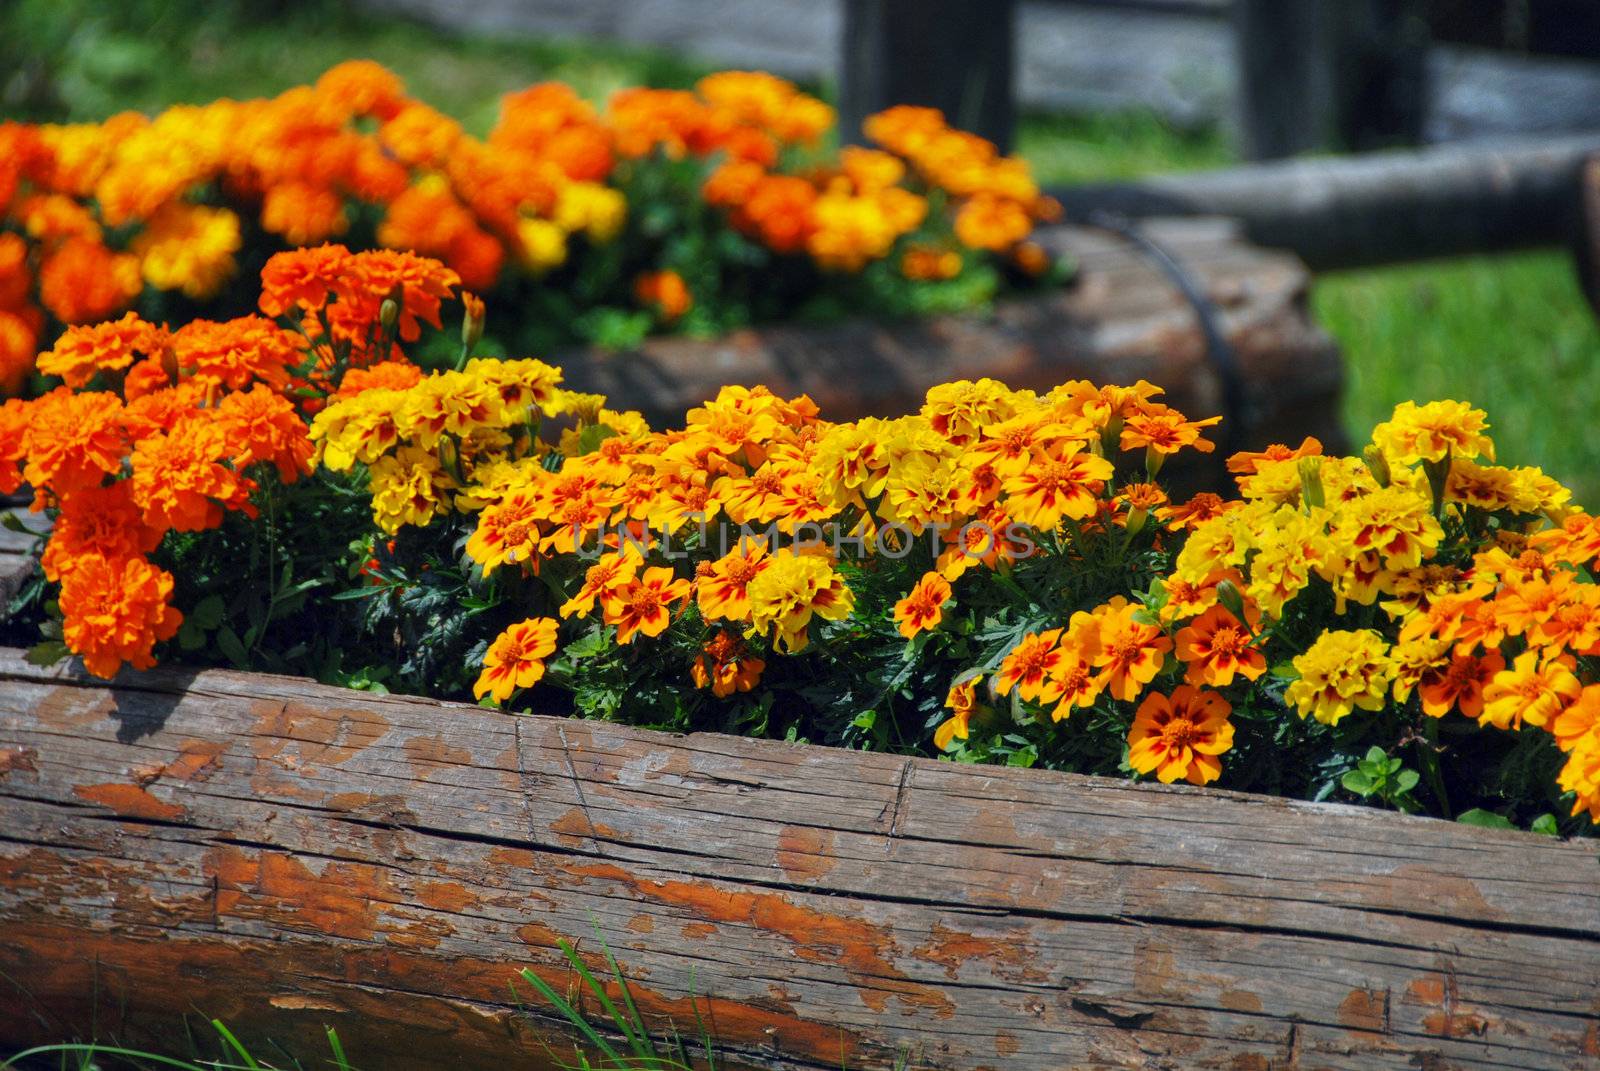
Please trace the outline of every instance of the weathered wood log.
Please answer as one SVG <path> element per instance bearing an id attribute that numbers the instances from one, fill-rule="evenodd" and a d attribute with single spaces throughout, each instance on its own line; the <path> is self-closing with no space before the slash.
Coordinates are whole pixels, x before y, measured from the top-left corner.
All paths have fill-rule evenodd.
<path id="1" fill-rule="evenodd" d="M 319 687 L 302 681 L 215 671 L 128 674 L 109 686 L 0 653 L 0 1046 L 87 1033 L 170 1047 L 178 1015 L 222 1016 L 249 1042 L 266 1038 L 309 1055 L 332 1025 L 359 1064 L 389 1069 L 540 1064 L 540 1043 L 561 1037 L 526 985 L 520 1008 L 507 983 L 526 965 L 563 990 L 573 980 L 552 948 L 563 935 L 597 957 L 596 924 L 651 1020 L 693 1030 L 692 996 L 733 1060 L 790 1068 L 886 1068 L 907 1053 L 916 1068 L 1563 1069 L 1600 1067 L 1600 897 L 1594 846 L 1332 805 L 700 735 L 687 737 Z"/>
<path id="2" fill-rule="evenodd" d="M 741 331 L 720 339 L 657 338 L 628 353 L 579 352 L 560 359 L 569 387 L 611 396 L 613 406 L 642 409 L 658 426 L 673 426 L 724 384 L 765 385 L 781 395 L 810 394 L 828 420 L 900 415 L 918 410 L 929 387 L 956 379 L 992 376 L 1015 388 L 1048 389 L 1074 377 L 1124 385 L 1145 378 L 1168 390 L 1167 402 L 1195 417 L 1225 412 L 1223 382 L 1209 359 L 1197 313 L 1156 262 L 1128 240 L 1105 230 L 1056 226 L 1041 233 L 1041 242 L 1079 264 L 1079 279 L 1069 291 L 1000 303 L 991 315 L 952 315 L 907 322 L 777 326 Z M 1219 311 L 1221 330 L 1237 355 L 1245 394 L 1244 411 L 1229 423 L 1233 444 L 1248 449 L 1314 434 L 1336 448 L 1343 444 L 1337 404 L 1343 376 L 1335 342 L 1311 320 L 1305 300 L 1310 277 L 1294 256 L 1255 248 L 1243 240 L 1235 223 L 1219 219 L 1153 221 L 1144 229 L 1180 262 Z M 1222 481 L 1220 455 L 1206 474 Z"/>
<path id="3" fill-rule="evenodd" d="M 1239 219 L 1250 240 L 1266 247 L 1292 250 L 1316 270 L 1400 263 L 1431 258 L 1568 244 L 1577 221 L 1577 176 L 1587 155 L 1600 149 L 1600 133 L 1558 138 L 1523 139 L 1492 145 L 1469 145 L 1367 154 L 1345 158 L 1297 160 L 1193 174 L 1162 176 L 1119 183 L 1084 185 L 1054 190 L 1072 219 L 1085 220 L 1101 213 L 1137 218 L 1219 214 Z"/>
<path id="4" fill-rule="evenodd" d="M 7 605 L 39 567 L 32 552 L 36 541 L 35 533 L 44 529 L 45 523 L 42 514 L 32 514 L 21 508 L 8 508 L 4 501 L 0 501 L 0 513 L 12 514 L 30 531 L 20 532 L 0 526 L 0 622 L 5 619 Z"/>

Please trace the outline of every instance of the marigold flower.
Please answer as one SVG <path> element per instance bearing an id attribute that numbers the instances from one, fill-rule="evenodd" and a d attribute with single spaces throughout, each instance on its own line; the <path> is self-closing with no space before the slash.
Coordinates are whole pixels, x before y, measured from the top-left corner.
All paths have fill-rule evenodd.
<path id="1" fill-rule="evenodd" d="M 617 644 L 626 645 L 639 633 L 652 638 L 664 631 L 671 622 L 671 604 L 686 602 L 691 594 L 690 581 L 674 578 L 672 570 L 666 567 L 650 567 L 641 575 L 609 590 L 602 598 L 603 619 L 606 624 L 617 626 Z"/>
<path id="2" fill-rule="evenodd" d="M 1484 433 L 1488 426 L 1486 413 L 1457 401 L 1434 401 L 1421 406 L 1410 400 L 1398 404 L 1390 420 L 1380 424 L 1374 429 L 1373 440 L 1391 458 L 1405 464 L 1440 461 L 1448 457 L 1471 459 L 1483 455 L 1492 459 L 1494 455 L 1493 441 Z"/>
<path id="3" fill-rule="evenodd" d="M 180 421 L 168 432 L 145 437 L 135 444 L 131 460 L 132 499 L 144 512 L 145 522 L 153 528 L 181 531 L 199 531 L 215 527 L 222 521 L 223 509 L 246 509 L 254 484 L 223 464 L 233 453 L 223 426 L 209 417 L 198 413 Z"/>
<path id="4" fill-rule="evenodd" d="M 90 674 L 111 679 L 124 662 L 140 670 L 154 666 L 153 645 L 174 636 L 184 616 L 169 604 L 173 589 L 173 576 L 138 557 L 119 559 L 87 554 L 63 578 L 59 602 L 64 618 L 63 639 L 70 650 L 81 657 Z"/>
<path id="5" fill-rule="evenodd" d="M 1356 708 L 1372 711 L 1381 710 L 1387 701 L 1390 684 L 1397 671 L 1382 637 L 1372 630 L 1327 630 L 1305 652 L 1292 660 L 1299 677 L 1286 688 L 1285 700 L 1294 706 L 1302 719 L 1310 714 L 1323 724 L 1335 725 Z"/>
<path id="6" fill-rule="evenodd" d="M 893 610 L 893 619 L 897 624 L 899 632 L 908 640 L 914 638 L 920 632 L 936 628 L 942 619 L 944 603 L 951 597 L 951 586 L 938 572 L 930 572 L 923 575 L 908 595 L 895 603 Z"/>
<path id="7" fill-rule="evenodd" d="M 509 700 L 515 691 L 535 685 L 545 674 L 545 659 L 556 650 L 558 624 L 553 618 L 528 618 L 509 627 L 494 640 L 483 658 L 483 670 L 474 685 L 474 696 L 481 699 L 487 695 L 498 704 Z"/>
<path id="8" fill-rule="evenodd" d="M 763 540 L 741 540 L 739 545 L 721 558 L 704 564 L 695 581 L 698 605 L 703 616 L 708 620 L 724 619 L 743 621 L 750 617 L 749 585 L 770 563 Z"/>
<path id="9" fill-rule="evenodd" d="M 1190 684 L 1223 688 L 1232 684 L 1236 675 L 1248 680 L 1257 680 L 1266 670 L 1265 656 L 1253 644 L 1251 633 L 1233 614 L 1220 605 L 1214 605 L 1175 635 L 1175 654 L 1187 664 L 1186 678 Z"/>
<path id="10" fill-rule="evenodd" d="M 680 318 L 693 307 L 693 297 L 681 276 L 673 271 L 660 271 L 641 274 L 634 282 L 634 297 L 641 305 L 652 306 L 658 310 L 663 320 L 670 323 Z"/>
<path id="11" fill-rule="evenodd" d="M 1232 749 L 1234 729 L 1229 719 L 1231 705 L 1218 693 L 1200 690 L 1189 685 L 1180 685 L 1169 697 L 1153 691 L 1138 708 L 1129 736 L 1128 765 L 1141 774 L 1155 773 L 1159 781 L 1169 784 L 1182 777 L 1194 785 L 1204 785 L 1221 777 L 1221 764 L 1216 757 Z"/>
<path id="12" fill-rule="evenodd" d="M 275 468 L 281 481 L 287 484 L 312 471 L 311 459 L 315 451 L 305 423 L 287 398 L 258 383 L 249 390 L 225 395 L 216 407 L 216 419 L 233 450 L 232 463 L 239 472 L 256 463 L 270 464 Z"/>
<path id="13" fill-rule="evenodd" d="M 1542 661 L 1538 651 L 1529 651 L 1517 656 L 1510 668 L 1501 670 L 1483 690 L 1484 707 L 1478 719 L 1480 725 L 1492 725 L 1501 729 L 1520 729 L 1524 723 L 1544 728 L 1580 696 L 1582 686 L 1573 672 L 1575 662 L 1569 655 Z"/>
<path id="14" fill-rule="evenodd" d="M 696 657 L 691 669 L 691 676 L 697 688 L 710 686 L 716 698 L 724 698 L 736 692 L 749 692 L 758 683 L 766 665 L 765 661 L 751 655 L 747 646 L 738 636 L 726 630 L 719 630 Z"/>
<path id="15" fill-rule="evenodd" d="M 1014 687 L 1022 701 L 1054 702 L 1058 697 L 1055 673 L 1065 654 L 1057 645 L 1064 630 L 1057 628 L 1038 634 L 1029 632 L 1003 660 L 994 682 L 996 693 L 1003 695 L 1010 694 Z"/>
<path id="16" fill-rule="evenodd" d="M 59 320 L 68 324 L 86 323 L 106 319 L 125 308 L 142 290 L 138 259 L 131 255 L 114 253 L 95 239 L 78 237 L 67 240 L 44 258 L 39 275 L 40 302 Z"/>
<path id="17" fill-rule="evenodd" d="M 563 603 L 558 611 L 563 619 L 575 615 L 586 616 L 592 612 L 597 599 L 604 599 L 636 578 L 642 556 L 637 546 L 627 542 L 618 552 L 604 554 L 586 570 L 584 583 L 578 592 Z"/>
<path id="18" fill-rule="evenodd" d="M 1562 751 L 1571 752 L 1581 744 L 1584 738 L 1600 733 L 1600 684 L 1592 684 L 1583 688 L 1577 697 L 1546 726 Z"/>
<path id="19" fill-rule="evenodd" d="M 1456 654 L 1424 671 L 1416 687 L 1423 712 L 1431 717 L 1442 717 L 1453 709 L 1470 718 L 1479 718 L 1483 710 L 1485 689 L 1504 668 L 1504 660 L 1499 652 L 1492 651 L 1480 656 Z"/>
<path id="20" fill-rule="evenodd" d="M 1592 821 L 1600 823 L 1600 732 L 1591 731 L 1578 739 L 1570 751 L 1567 762 L 1558 775 L 1558 785 L 1563 792 L 1571 792 L 1576 796 L 1571 814 L 1587 813 Z"/>
<path id="21" fill-rule="evenodd" d="M 146 282 L 159 290 L 180 290 L 191 299 L 204 300 L 215 295 L 234 271 L 234 258 L 242 244 L 239 219 L 231 210 L 174 201 L 162 206 L 130 244 L 130 251 L 139 258 L 140 270 Z"/>
<path id="22" fill-rule="evenodd" d="M 770 559 L 770 564 L 749 582 L 746 592 L 750 605 L 750 624 L 754 634 L 764 634 L 775 628 L 777 649 L 792 653 L 802 650 L 808 643 L 808 627 L 813 616 L 838 622 L 849 616 L 854 604 L 853 592 L 825 560 L 806 555 L 780 555 Z"/>
<path id="23" fill-rule="evenodd" d="M 57 341 L 52 350 L 39 355 L 38 369 L 42 374 L 60 376 L 69 388 L 85 387 L 95 373 L 101 371 L 120 371 L 129 367 L 137 355 L 158 354 L 168 340 L 164 329 L 145 322 L 132 312 L 117 321 L 69 327 Z"/>
<path id="24" fill-rule="evenodd" d="M 971 718 L 980 709 L 977 701 L 976 689 L 983 676 L 979 674 L 952 685 L 947 694 L 945 705 L 952 713 L 951 717 L 939 725 L 935 732 L 934 744 L 941 751 L 947 751 L 955 739 L 969 739 Z"/>
<path id="25" fill-rule="evenodd" d="M 75 393 L 61 386 L 29 404 L 18 444 L 24 461 L 23 476 L 27 483 L 60 496 L 100 484 L 106 475 L 119 472 L 127 451 L 127 435 L 123 425 L 124 409 L 116 395 L 106 392 Z"/>
<path id="26" fill-rule="evenodd" d="M 1080 520 L 1093 516 L 1096 511 L 1096 497 L 1115 470 L 1109 461 L 1086 452 L 1080 443 L 1067 441 L 1049 450 L 1036 450 L 1027 469 L 1004 481 L 1008 510 L 1015 521 L 1043 530 L 1053 530 L 1063 517 Z"/>
<path id="27" fill-rule="evenodd" d="M 95 558 L 118 561 L 141 557 L 153 552 L 163 539 L 163 530 L 148 526 L 139 507 L 132 501 L 130 481 L 120 480 L 108 485 L 76 490 L 62 499 L 41 562 L 46 579 L 59 583 L 82 562 Z"/>

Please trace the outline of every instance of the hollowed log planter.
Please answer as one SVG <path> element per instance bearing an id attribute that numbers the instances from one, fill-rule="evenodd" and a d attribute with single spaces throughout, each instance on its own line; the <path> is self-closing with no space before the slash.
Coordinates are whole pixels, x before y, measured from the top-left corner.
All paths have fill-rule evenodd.
<path id="1" fill-rule="evenodd" d="M 1254 448 L 1315 434 L 1335 449 L 1343 445 L 1337 410 L 1343 369 L 1334 342 L 1311 320 L 1305 300 L 1310 276 L 1296 256 L 1249 245 L 1236 224 L 1221 218 L 1147 221 L 1142 230 L 1177 264 L 1210 309 L 1237 368 L 1239 394 L 1233 407 L 1195 306 L 1147 249 L 1111 231 L 1071 226 L 1048 227 L 1039 240 L 1078 264 L 1075 284 L 1060 292 L 1000 302 L 991 315 L 952 315 L 902 322 L 775 326 L 742 331 L 721 339 L 657 338 L 628 353 L 578 352 L 560 358 L 568 387 L 606 394 L 616 407 L 641 409 L 657 427 L 679 426 L 685 412 L 712 397 L 723 384 L 764 385 L 785 397 L 807 392 L 830 421 L 917 411 L 928 387 L 958 379 L 997 378 L 1013 388 L 1047 390 L 1073 377 L 1122 385 L 1145 378 L 1167 389 L 1167 402 L 1194 417 L 1228 414 L 1222 434 L 1225 447 Z M 1178 466 L 1183 483 L 1224 483 L 1220 451 L 1209 464 L 1186 456 Z"/>
<path id="2" fill-rule="evenodd" d="M 357 1063 L 370 1068 L 544 1066 L 543 1042 L 564 1045 L 557 1020 L 524 983 L 520 1007 L 508 984 L 527 965 L 562 991 L 576 980 L 554 948 L 563 936 L 599 965 L 596 923 L 648 1018 L 693 1033 L 695 1005 L 734 1063 L 795 1068 L 976 1068 L 1563 1069 L 1600 1067 L 1600 885 L 1595 846 L 1330 805 L 703 735 L 686 737 L 321 687 L 298 680 L 218 671 L 129 674 L 108 687 L 67 669 L 40 670 L 0 648 L 0 1044 L 88 1035 L 173 1048 L 182 1016 L 220 1016 L 245 1039 L 316 1059 L 332 1025 Z"/>

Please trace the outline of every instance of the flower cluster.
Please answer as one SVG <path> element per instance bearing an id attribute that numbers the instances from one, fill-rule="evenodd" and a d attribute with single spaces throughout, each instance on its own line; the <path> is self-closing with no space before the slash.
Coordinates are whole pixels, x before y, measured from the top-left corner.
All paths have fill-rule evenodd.
<path id="1" fill-rule="evenodd" d="M 201 303 L 224 291 L 247 241 L 278 249 L 342 239 L 437 257 L 472 290 L 488 290 L 508 274 L 543 278 L 565 267 L 574 316 L 600 307 L 640 317 L 647 327 L 712 329 L 763 315 L 790 315 L 824 287 L 828 273 L 857 273 L 874 261 L 902 263 L 907 286 L 951 278 L 988 260 L 1037 274 L 1047 266 L 1039 248 L 1025 243 L 1034 221 L 1055 215 L 1019 160 L 1000 156 L 989 142 L 949 129 L 935 111 L 898 109 L 878 117 L 871 131 L 889 150 L 846 148 L 830 159 L 818 147 L 834 126 L 833 109 L 768 73 L 726 72 L 706 77 L 691 90 L 626 89 L 598 109 L 561 83 L 539 84 L 504 97 L 499 120 L 484 139 L 406 93 L 399 77 L 370 61 L 351 61 L 275 98 L 174 107 L 152 118 L 127 112 L 95 125 L 0 124 L 0 387 L 14 391 L 26 374 L 48 316 L 65 326 L 105 321 L 132 307 L 142 292 L 177 292 Z M 730 308 L 694 325 L 684 320 L 697 303 L 721 303 L 721 291 L 761 290 L 753 277 L 729 288 L 723 275 L 766 266 L 714 233 L 720 225 L 785 263 L 808 264 L 783 308 Z M 874 280 L 854 284 L 855 306 L 871 307 Z"/>
<path id="2" fill-rule="evenodd" d="M 41 559 L 45 578 L 60 585 L 61 639 L 96 675 L 111 676 L 124 662 L 143 669 L 154 664 L 153 646 L 176 635 L 184 614 L 171 604 L 175 577 L 149 559 L 170 533 L 199 533 L 217 529 L 229 513 L 254 518 L 263 479 L 290 485 L 312 472 L 313 444 L 305 417 L 349 367 L 352 386 L 416 368 L 394 358 L 394 343 L 381 326 L 387 301 L 400 337 L 417 337 L 419 319 L 438 325 L 440 299 L 450 295 L 456 277 L 437 263 L 386 250 L 356 255 L 331 247 L 278 255 L 266 268 L 261 307 L 288 323 L 253 315 L 222 322 L 194 320 L 174 330 L 127 314 L 117 321 L 71 327 L 37 360 L 40 371 L 63 382 L 31 402 L 12 398 L 0 408 L 0 493 L 31 487 L 34 510 L 49 510 L 54 524 Z"/>
<path id="3" fill-rule="evenodd" d="M 1118 598 L 1074 618 L 1068 627 L 1029 635 L 1006 657 L 998 681 L 1026 701 L 1051 704 L 1054 719 L 1103 696 L 1138 705 L 1127 760 L 1135 770 L 1206 784 L 1222 774 L 1216 758 L 1234 737 L 1226 722 L 1233 706 L 1278 706 L 1336 730 L 1346 729 L 1356 714 L 1418 742 L 1437 807 L 1448 811 L 1436 722 L 1453 715 L 1496 730 L 1543 732 L 1567 758 L 1557 782 L 1572 795 L 1572 810 L 1600 819 L 1600 718 L 1600 592 L 1586 568 L 1600 552 L 1600 523 L 1571 506 L 1569 491 L 1535 468 L 1496 466 L 1485 413 L 1459 402 L 1404 403 L 1374 431 L 1373 444 L 1361 459 L 1327 457 L 1316 440 L 1230 459 L 1241 497 L 1214 505 L 1211 516 L 1172 518 L 1187 534 L 1170 571 L 1135 610 Z M 1159 760 L 1147 741 L 1164 740 Z"/>
<path id="4" fill-rule="evenodd" d="M 1171 499 L 1158 480 L 1174 453 L 1211 450 L 1212 419 L 1193 420 L 1162 402 L 1159 388 L 1069 382 L 1042 393 L 979 379 L 935 386 L 912 415 L 831 423 L 809 399 L 730 385 L 667 430 L 562 385 L 561 371 L 541 361 L 477 356 L 485 307 L 443 263 L 405 253 L 322 246 L 277 254 L 264 268 L 258 315 L 168 328 L 135 317 L 71 328 L 38 362 L 61 386 L 0 408 L 0 491 L 28 485 L 55 521 L 42 564 L 60 599 L 38 605 L 47 641 L 103 676 L 174 651 L 357 684 L 475 697 L 485 704 L 940 753 L 957 761 L 1000 761 L 1322 797 L 1339 792 L 1442 815 L 1495 809 L 1526 822 L 1578 830 L 1600 814 L 1600 523 L 1539 469 L 1496 465 L 1485 413 L 1458 402 L 1401 405 L 1359 457 L 1331 457 L 1315 439 L 1228 458 L 1239 494 Z M 423 367 L 407 357 L 458 294 L 465 310 L 456 359 Z M 262 599 L 235 576 L 244 560 L 268 562 Z M 665 139 L 678 126 L 637 117 L 637 136 Z"/>

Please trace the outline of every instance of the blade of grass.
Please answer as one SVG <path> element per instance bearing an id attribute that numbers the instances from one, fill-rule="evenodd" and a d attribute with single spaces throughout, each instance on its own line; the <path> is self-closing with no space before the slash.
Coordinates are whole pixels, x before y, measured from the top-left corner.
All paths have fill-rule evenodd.
<path id="1" fill-rule="evenodd" d="M 589 1042 L 609 1060 L 620 1061 L 622 1057 L 567 1000 L 530 969 L 524 968 L 520 973 L 521 977 L 536 989 L 545 1000 L 552 1004 L 563 1017 L 582 1033 Z"/>
<path id="2" fill-rule="evenodd" d="M 244 1066 L 251 1071 L 261 1071 L 261 1067 L 226 1026 L 219 1019 L 212 1019 L 211 1024 L 223 1040 L 226 1046 L 232 1049 L 243 1062 Z"/>

